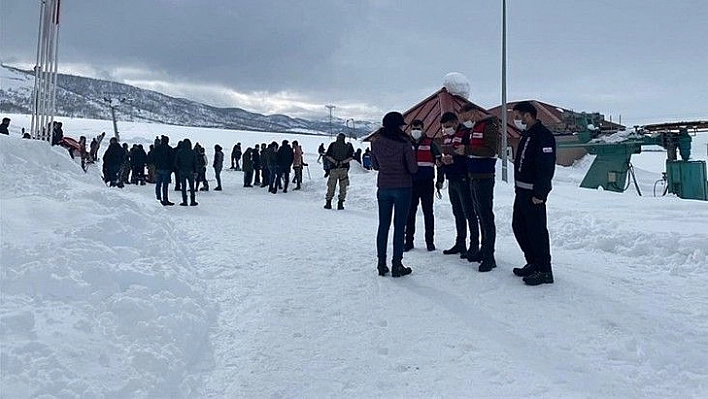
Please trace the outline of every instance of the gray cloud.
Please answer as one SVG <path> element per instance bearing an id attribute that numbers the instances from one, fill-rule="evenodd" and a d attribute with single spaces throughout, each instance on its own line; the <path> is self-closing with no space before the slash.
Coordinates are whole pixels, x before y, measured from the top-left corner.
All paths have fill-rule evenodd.
<path id="1" fill-rule="evenodd" d="M 456 70 L 471 79 L 474 101 L 489 108 L 500 103 L 500 1 L 481 2 L 439 1 L 334 0 L 264 1 L 194 0 L 135 0 L 111 1 L 63 0 L 60 65 L 75 71 L 92 71 L 93 75 L 140 83 L 150 87 L 222 105 L 240 105 L 261 111 L 325 114 L 322 103 L 342 103 L 339 112 L 361 113 L 373 118 L 390 109 L 404 109 L 440 87 L 443 75 Z M 708 98 L 708 81 L 704 72 L 708 57 L 703 49 L 708 33 L 708 4 L 700 0 L 668 3 L 656 0 L 595 1 L 587 2 L 509 1 L 509 99 L 534 98 L 577 109 L 616 114 L 640 123 L 703 113 L 702 100 Z M 0 57 L 3 62 L 31 64 L 35 54 L 38 1 L 0 0 Z"/>

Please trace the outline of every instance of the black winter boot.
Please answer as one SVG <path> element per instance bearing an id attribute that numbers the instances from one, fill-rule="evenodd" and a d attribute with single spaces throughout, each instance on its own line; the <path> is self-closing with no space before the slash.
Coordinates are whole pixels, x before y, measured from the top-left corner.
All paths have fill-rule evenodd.
<path id="1" fill-rule="evenodd" d="M 385 276 L 389 271 L 389 269 L 387 265 L 386 264 L 386 260 L 384 259 L 379 259 L 377 267 L 379 276 Z"/>
<path id="2" fill-rule="evenodd" d="M 448 249 L 444 250 L 443 249 L 443 254 L 446 255 L 458 254 L 466 252 L 466 249 L 464 245 L 456 244 L 454 246 Z"/>
<path id="3" fill-rule="evenodd" d="M 483 260 L 478 269 L 480 273 L 481 272 L 488 272 L 497 267 L 494 259 Z"/>
<path id="4" fill-rule="evenodd" d="M 333 200 L 330 199 L 326 200 L 326 202 L 324 206 L 324 209 L 332 209 L 332 201 Z"/>
<path id="5" fill-rule="evenodd" d="M 340 210 L 344 210 L 344 201 L 340 200 L 341 201 L 338 201 L 337 209 Z"/>
<path id="6" fill-rule="evenodd" d="M 528 276 L 523 278 L 524 283 L 530 286 L 535 286 L 543 284 L 550 284 L 554 283 L 554 281 L 552 272 L 543 272 L 537 271 L 532 274 Z"/>
<path id="7" fill-rule="evenodd" d="M 520 268 L 513 268 L 513 274 L 520 277 L 525 277 L 529 276 L 535 272 L 535 265 L 530 264 L 526 264 L 524 267 Z"/>
<path id="8" fill-rule="evenodd" d="M 391 273 L 392 277 L 401 277 L 412 273 L 412 269 L 403 265 L 401 261 L 400 260 L 398 261 L 394 261 L 392 265 L 392 268 Z"/>

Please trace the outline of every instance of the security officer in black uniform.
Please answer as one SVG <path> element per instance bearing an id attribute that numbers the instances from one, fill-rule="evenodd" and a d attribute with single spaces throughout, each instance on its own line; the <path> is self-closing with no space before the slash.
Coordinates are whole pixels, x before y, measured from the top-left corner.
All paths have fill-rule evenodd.
<path id="1" fill-rule="evenodd" d="M 549 235 L 547 227 L 546 204 L 548 195 L 552 188 L 551 183 L 554 174 L 556 157 L 556 143 L 553 134 L 537 118 L 537 110 L 530 102 L 524 101 L 516 104 L 513 108 L 514 122 L 518 128 L 522 130 L 522 136 L 514 162 L 515 170 L 515 197 L 512 226 L 517 241 L 524 254 L 527 264 L 522 268 L 513 268 L 513 274 L 522 277 L 525 284 L 533 286 L 553 282 Z"/>

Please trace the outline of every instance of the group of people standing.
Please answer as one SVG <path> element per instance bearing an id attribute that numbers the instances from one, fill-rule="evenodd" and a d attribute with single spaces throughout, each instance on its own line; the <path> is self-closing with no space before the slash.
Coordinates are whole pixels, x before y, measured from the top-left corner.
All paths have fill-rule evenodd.
<path id="1" fill-rule="evenodd" d="M 442 190 L 447 179 L 449 196 L 456 227 L 456 238 L 453 246 L 443 251 L 445 255 L 458 255 L 470 262 L 478 262 L 478 272 L 489 272 L 496 267 L 495 253 L 496 227 L 493 206 L 496 161 L 499 150 L 498 140 L 500 129 L 498 118 L 491 116 L 478 119 L 475 106 L 469 102 L 461 108 L 459 114 L 447 112 L 440 117 L 444 137 L 440 140 L 427 131 L 421 120 L 412 121 L 410 135 L 404 132 L 405 120 L 400 113 L 392 112 L 383 117 L 383 127 L 371 137 L 372 167 L 379 172 L 377 197 L 379 206 L 379 224 L 377 238 L 378 273 L 384 277 L 390 270 L 393 277 L 399 277 L 411 273 L 411 269 L 402 264 L 403 253 L 414 248 L 415 225 L 417 208 L 421 205 L 424 216 L 426 249 L 435 251 L 433 205 L 435 190 Z M 535 106 L 528 102 L 520 102 L 513 108 L 515 123 L 523 133 L 515 163 L 515 184 L 516 194 L 512 223 L 513 231 L 526 259 L 526 266 L 512 269 L 528 286 L 553 282 L 545 203 L 549 194 L 555 167 L 556 146 L 554 136 L 537 118 Z M 392 222 L 394 226 L 392 269 L 388 269 L 386 252 L 389 228 Z"/>
<path id="2" fill-rule="evenodd" d="M 122 187 L 126 184 L 138 184 L 143 185 L 147 182 L 155 183 L 155 194 L 158 201 L 164 206 L 170 206 L 175 205 L 169 199 L 168 189 L 173 172 L 175 176 L 175 191 L 181 191 L 182 197 L 181 206 L 196 206 L 196 191 L 209 191 L 209 186 L 206 174 L 208 162 L 205 148 L 196 143 L 193 148 L 190 139 L 181 140 L 175 148 L 170 146 L 168 136 L 163 136 L 155 139 L 155 143 L 150 145 L 147 154 L 141 144 L 135 144 L 130 150 L 126 142 L 121 146 L 116 138 L 111 138 L 107 149 L 103 156 L 104 181 L 112 186 Z M 217 185 L 213 190 L 222 191 L 220 174 L 223 168 L 224 155 L 221 147 L 217 144 L 214 148 L 215 152 L 213 164 Z M 187 195 L 189 191 L 189 202 L 187 202 Z M 200 190 L 199 184 L 203 185 Z"/>
<path id="3" fill-rule="evenodd" d="M 303 160 L 303 151 L 298 141 L 293 141 L 291 146 L 288 140 L 282 140 L 281 145 L 274 141 L 267 145 L 265 143 L 255 144 L 253 148 L 249 147 L 241 154 L 241 143 L 236 144 L 232 152 L 232 169 L 244 171 L 244 187 L 250 187 L 259 186 L 263 188 L 268 186 L 268 191 L 273 194 L 277 194 L 279 188 L 283 193 L 287 193 L 290 181 L 291 171 L 294 171 L 294 177 L 292 181 L 295 185 L 294 190 L 302 189 L 303 173 L 303 168 L 308 165 Z"/>

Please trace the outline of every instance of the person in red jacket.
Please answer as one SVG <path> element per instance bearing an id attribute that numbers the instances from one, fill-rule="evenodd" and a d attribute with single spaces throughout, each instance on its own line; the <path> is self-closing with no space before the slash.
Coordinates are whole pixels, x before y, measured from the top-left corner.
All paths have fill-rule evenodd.
<path id="1" fill-rule="evenodd" d="M 441 151 L 430 135 L 424 129 L 424 123 L 420 120 L 414 120 L 411 124 L 411 138 L 413 142 L 418 170 L 413 176 L 412 198 L 405 231 L 405 240 L 404 251 L 408 251 L 414 248 L 414 240 L 417 209 L 420 202 L 424 216 L 425 238 L 427 251 L 434 251 L 434 217 L 433 210 L 435 169 L 436 165 L 441 159 Z"/>

